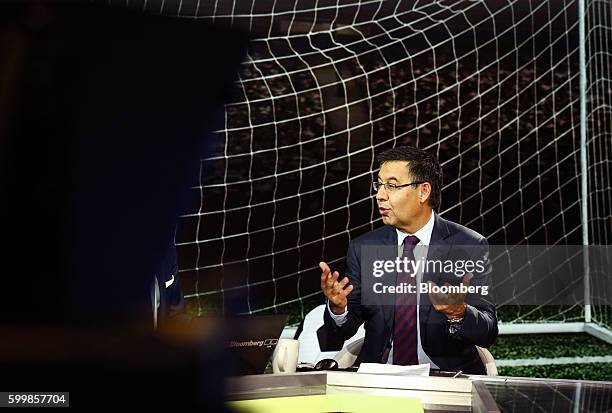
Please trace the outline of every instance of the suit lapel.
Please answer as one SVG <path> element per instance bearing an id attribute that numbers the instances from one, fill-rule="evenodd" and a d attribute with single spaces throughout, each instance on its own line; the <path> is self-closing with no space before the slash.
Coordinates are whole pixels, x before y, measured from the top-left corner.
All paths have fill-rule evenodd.
<path id="1" fill-rule="evenodd" d="M 427 255 L 427 261 L 439 260 L 443 261 L 447 258 L 449 250 L 448 246 L 449 242 L 448 239 L 450 232 L 446 221 L 434 212 L 434 224 Z M 420 294 L 419 316 L 419 320 L 421 340 L 423 348 L 427 346 L 427 330 L 429 315 L 433 309 L 428 294 Z M 430 280 L 439 285 L 441 278 L 440 274 L 427 273 L 423 273 L 421 282 L 426 282 Z"/>
<path id="2" fill-rule="evenodd" d="M 393 253 L 393 257 L 389 257 L 388 251 L 390 247 L 394 246 L 396 248 L 394 251 L 397 251 L 397 247 L 398 239 L 397 232 L 395 228 L 390 226 L 386 226 L 387 229 L 381 243 L 381 247 L 378 251 L 378 258 L 383 260 L 394 259 L 397 257 L 397 252 Z M 383 314 L 383 318 L 385 323 L 385 330 L 391 332 L 393 325 L 394 313 L 394 309 L 395 309 L 393 305 L 381 305 L 381 310 Z"/>
<path id="3" fill-rule="evenodd" d="M 448 228 L 447 221 L 442 218 L 436 213 L 434 211 L 434 225 L 430 241 L 430 245 L 434 248 L 428 248 L 427 261 L 438 260 L 444 261 L 447 257 L 449 252 L 448 244 L 449 245 L 448 239 L 450 232 Z M 423 274 L 423 281 L 431 280 L 438 284 L 440 280 L 440 274 L 428 274 Z"/>
<path id="4" fill-rule="evenodd" d="M 392 227 L 387 225 L 384 227 L 388 230 L 385 231 L 385 235 L 382 240 L 382 245 L 393 245 L 397 246 L 397 232 L 394 227 Z"/>

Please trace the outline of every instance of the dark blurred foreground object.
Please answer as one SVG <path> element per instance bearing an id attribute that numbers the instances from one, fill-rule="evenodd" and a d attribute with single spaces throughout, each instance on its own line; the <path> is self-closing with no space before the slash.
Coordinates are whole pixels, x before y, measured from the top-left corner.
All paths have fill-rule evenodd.
<path id="1" fill-rule="evenodd" d="M 5 391 L 70 392 L 69 406 L 82 410 L 105 408 L 152 408 L 156 411 L 162 408 L 171 411 L 198 409 L 209 411 L 223 410 L 224 377 L 227 373 L 226 349 L 220 336 L 222 330 L 220 321 L 199 319 L 197 326 L 192 323 L 170 323 L 155 333 L 122 329 L 64 329 L 44 327 L 39 329 L 5 328 L 1 331 L 0 350 L 0 387 Z"/>
<path id="2" fill-rule="evenodd" d="M 123 9 L 68 2 L 38 2 L 0 3 L 0 225 L 4 242 L 1 250 L 3 298 L 0 302 L 0 321 L 112 325 L 151 318 L 151 281 L 169 239 L 173 237 L 178 213 L 189 189 L 195 182 L 205 141 L 210 131 L 222 125 L 223 106 L 249 41 L 244 35 L 211 26 L 202 20 L 147 15 Z"/>
<path id="3" fill-rule="evenodd" d="M 169 341 L 154 335 L 151 296 L 153 278 L 169 239 L 173 238 L 177 215 L 187 190 L 194 182 L 207 133 L 214 130 L 247 43 L 245 36 L 210 26 L 204 21 L 146 15 L 121 9 L 79 3 L 42 1 L 0 4 L 0 226 L 4 242 L 0 250 L 2 283 L 0 305 L 0 389 L 11 391 L 71 391 L 71 406 L 120 406 L 126 404 L 148 406 L 202 406 L 203 399 L 212 409 L 222 404 L 220 343 L 212 336 L 205 340 Z"/>

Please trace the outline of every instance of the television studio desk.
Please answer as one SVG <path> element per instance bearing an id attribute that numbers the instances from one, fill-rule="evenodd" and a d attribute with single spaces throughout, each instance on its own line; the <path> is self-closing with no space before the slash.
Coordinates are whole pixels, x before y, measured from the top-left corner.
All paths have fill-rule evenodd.
<path id="1" fill-rule="evenodd" d="M 612 411 L 612 382 L 583 381 L 473 375 L 460 378 L 438 377 L 414 377 L 364 374 L 353 372 L 328 371 L 324 372 L 310 372 L 254 375 L 229 378 L 227 383 L 228 401 L 234 408 L 241 406 L 234 401 L 254 400 L 269 401 L 274 398 L 287 398 L 278 400 L 300 400 L 293 412 L 316 410 L 308 408 L 302 401 L 307 400 L 304 396 L 335 397 L 339 400 L 345 400 L 348 411 L 368 411 L 367 404 L 379 406 L 378 412 L 388 411 L 389 404 L 379 403 L 386 400 L 392 403 L 393 411 L 415 411 L 436 412 L 440 411 L 495 412 L 593 412 Z M 354 403 L 362 403 L 355 410 Z M 370 401 L 367 395 L 374 396 Z"/>

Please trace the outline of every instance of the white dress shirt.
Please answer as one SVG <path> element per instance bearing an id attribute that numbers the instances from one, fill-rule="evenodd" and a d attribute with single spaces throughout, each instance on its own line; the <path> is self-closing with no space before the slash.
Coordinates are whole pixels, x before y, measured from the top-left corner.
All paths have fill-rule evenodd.
<path id="1" fill-rule="evenodd" d="M 416 236 L 419 240 L 418 246 L 422 246 L 426 247 L 429 245 L 434 225 L 434 213 L 432 212 L 428 222 L 421 228 L 413 234 L 409 234 L 396 228 L 398 239 L 398 257 L 403 253 L 403 242 L 406 237 L 410 235 Z M 420 364 L 429 363 L 432 368 L 438 368 L 426 354 L 422 347 L 420 333 L 419 312 L 417 308 L 417 336 L 418 340 L 417 345 L 418 359 Z M 334 314 L 330 309 L 328 300 L 327 305 L 328 311 L 337 326 L 341 326 L 346 322 L 348 311 L 348 307 L 345 308 L 345 313 L 338 315 Z M 418 287 L 422 279 L 422 265 L 416 275 L 416 282 Z M 424 260 L 426 258 L 427 248 L 422 248 L 417 251 L 422 251 L 423 257 L 414 256 L 417 261 L 421 258 Z M 388 356 L 387 364 L 393 364 L 393 345 Z M 420 299 L 420 294 L 417 294 L 417 306 L 419 305 Z"/>

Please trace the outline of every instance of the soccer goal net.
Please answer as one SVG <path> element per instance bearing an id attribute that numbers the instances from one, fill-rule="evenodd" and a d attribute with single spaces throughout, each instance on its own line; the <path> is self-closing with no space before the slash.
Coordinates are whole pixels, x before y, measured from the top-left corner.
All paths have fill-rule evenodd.
<path id="1" fill-rule="evenodd" d="M 612 183 L 609 176 L 612 157 L 612 2 L 604 1 L 553 0 L 548 1 L 498 0 L 474 1 L 348 1 L 310 0 L 272 1 L 144 1 L 130 6 L 168 15 L 202 19 L 248 32 L 253 39 L 234 86 L 233 100 L 225 106 L 224 127 L 216 132 L 212 153 L 201 162 L 200 184 L 192 189 L 196 205 L 181 217 L 177 241 L 181 273 L 188 301 L 198 312 L 227 311 L 246 313 L 279 312 L 296 314 L 297 319 L 324 300 L 319 288 L 320 259 L 341 270 L 349 240 L 382 225 L 370 187 L 378 152 L 397 145 L 413 145 L 436 153 L 444 170 L 441 215 L 476 230 L 497 245 L 555 245 L 610 244 L 612 240 Z M 610 307 L 578 304 L 555 307 L 545 305 L 519 306 L 510 300 L 498 306 L 501 321 L 513 323 L 584 322 L 585 318 L 610 327 Z"/>

